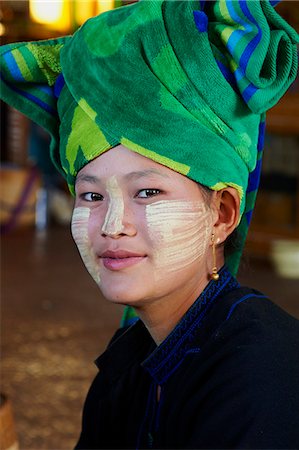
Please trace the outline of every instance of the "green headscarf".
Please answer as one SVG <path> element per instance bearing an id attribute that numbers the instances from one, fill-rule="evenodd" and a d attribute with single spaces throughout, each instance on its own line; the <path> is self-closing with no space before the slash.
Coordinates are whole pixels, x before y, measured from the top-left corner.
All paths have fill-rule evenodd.
<path id="1" fill-rule="evenodd" d="M 65 177 L 73 194 L 76 174 L 87 163 L 109 149 L 119 144 L 172 169 L 214 190 L 229 186 L 235 187 L 240 195 L 242 219 L 238 227 L 244 243 L 256 196 L 261 166 L 265 112 L 276 103 L 295 79 L 297 72 L 297 50 L 298 34 L 275 12 L 273 1 L 263 0 L 174 1 L 169 0 L 142 0 L 137 3 L 108 12 L 89 20 L 73 35 L 54 40 L 5 45 L 2 49 L 2 83 L 1 94 L 4 100 L 18 109 L 49 131 L 52 137 L 51 154 L 56 166 Z M 236 273 L 240 256 L 240 250 L 226 261 L 232 273 Z"/>

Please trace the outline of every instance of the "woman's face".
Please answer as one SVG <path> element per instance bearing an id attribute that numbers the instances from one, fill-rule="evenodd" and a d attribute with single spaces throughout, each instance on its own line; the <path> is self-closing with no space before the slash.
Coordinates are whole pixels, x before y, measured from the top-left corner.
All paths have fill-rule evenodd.
<path id="1" fill-rule="evenodd" d="M 108 151 L 88 164 L 79 172 L 76 182 L 76 198 L 72 221 L 72 233 L 86 267 L 108 300 L 138 307 L 150 302 L 174 298 L 182 298 L 197 290 L 200 283 L 207 280 L 207 260 L 211 252 L 210 243 L 215 217 L 213 210 L 207 205 L 200 187 L 190 179 L 127 149 L 120 145 Z"/>

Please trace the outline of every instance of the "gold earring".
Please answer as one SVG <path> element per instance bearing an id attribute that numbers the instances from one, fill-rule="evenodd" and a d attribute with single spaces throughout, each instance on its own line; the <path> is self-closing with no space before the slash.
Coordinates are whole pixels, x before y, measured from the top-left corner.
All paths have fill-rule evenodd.
<path id="1" fill-rule="evenodd" d="M 213 233 L 211 237 L 212 243 L 212 248 L 213 262 L 213 266 L 212 270 L 211 279 L 215 281 L 219 280 L 219 275 L 217 271 L 216 259 L 216 255 L 215 238 L 215 234 Z"/>

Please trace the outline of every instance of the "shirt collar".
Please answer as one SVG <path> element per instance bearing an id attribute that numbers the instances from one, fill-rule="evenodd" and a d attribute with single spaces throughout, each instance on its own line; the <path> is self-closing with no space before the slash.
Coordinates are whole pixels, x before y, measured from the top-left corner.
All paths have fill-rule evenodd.
<path id="1" fill-rule="evenodd" d="M 220 277 L 218 281 L 211 281 L 204 290 L 199 297 L 186 313 L 178 324 L 168 336 L 148 357 L 142 364 L 143 366 L 155 380 L 159 384 L 163 384 L 181 363 L 188 352 L 199 350 L 195 348 L 194 337 L 197 333 L 210 309 L 220 294 L 223 295 L 239 286 L 238 283 L 225 266 L 219 272 Z"/>

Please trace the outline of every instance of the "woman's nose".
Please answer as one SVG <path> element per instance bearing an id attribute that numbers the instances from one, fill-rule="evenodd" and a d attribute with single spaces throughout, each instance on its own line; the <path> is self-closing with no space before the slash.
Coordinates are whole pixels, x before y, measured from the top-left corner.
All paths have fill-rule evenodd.
<path id="1" fill-rule="evenodd" d="M 129 220 L 130 215 L 127 206 L 126 211 L 123 197 L 122 192 L 118 185 L 117 181 L 115 177 L 111 177 L 108 181 L 107 186 L 107 191 L 109 195 L 109 202 L 107 211 L 103 225 L 101 231 L 103 236 L 107 236 L 117 238 L 123 235 L 128 235 L 132 236 L 136 234 L 136 229 L 134 225 L 132 220 Z"/>
<path id="2" fill-rule="evenodd" d="M 102 236 L 107 236 L 116 239 L 122 236 L 134 236 L 137 231 L 132 219 L 131 220 L 132 215 L 128 211 L 126 207 L 127 213 L 125 213 L 125 207 L 119 202 L 114 202 L 110 201 L 104 222 L 101 230 Z"/>

